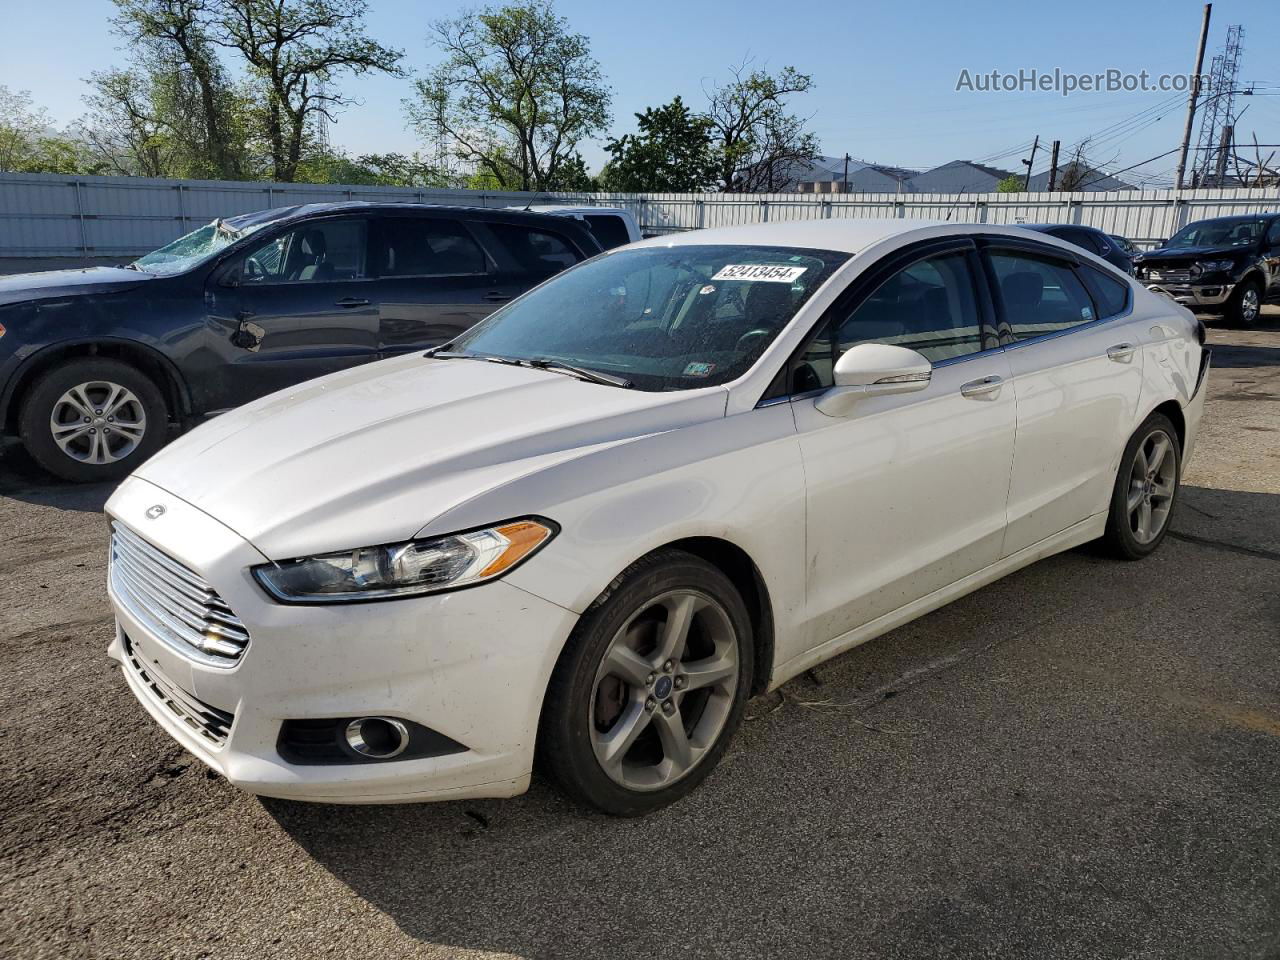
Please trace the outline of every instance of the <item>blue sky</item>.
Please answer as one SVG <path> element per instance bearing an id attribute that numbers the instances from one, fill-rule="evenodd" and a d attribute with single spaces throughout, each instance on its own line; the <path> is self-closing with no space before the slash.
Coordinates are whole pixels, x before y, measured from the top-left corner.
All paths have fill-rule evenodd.
<path id="1" fill-rule="evenodd" d="M 646 0 L 645 4 L 576 0 L 557 0 L 557 10 L 587 36 L 614 90 L 614 135 L 634 129 L 633 113 L 681 94 L 691 104 L 701 103 L 703 86 L 726 76 L 726 68 L 748 56 L 772 69 L 791 64 L 813 76 L 817 89 L 795 101 L 795 109 L 809 116 L 825 152 L 921 169 L 956 158 L 993 158 L 992 165 L 1013 169 L 1025 152 L 1016 149 L 1036 135 L 1068 144 L 1150 109 L 1146 125 L 1120 127 L 1096 154 L 1116 170 L 1175 147 L 1182 130 L 1186 101 L 1156 110 L 1172 93 L 981 93 L 955 91 L 960 72 L 1017 71 L 1020 67 L 1088 73 L 1110 69 L 1158 74 L 1190 72 L 1203 4 L 1195 0 L 1167 0 L 1161 4 L 1079 0 L 1068 3 L 951 2 L 790 4 L 757 0 L 709 3 Z M 51 0 L 16 5 L 7 17 L 0 84 L 29 91 L 60 125 L 80 116 L 87 74 L 125 59 L 106 23 L 114 8 L 110 0 Z M 1273 0 L 1221 0 L 1215 4 L 1207 60 L 1223 41 L 1228 23 L 1246 27 L 1241 79 L 1271 84 L 1271 94 L 1252 98 L 1239 126 L 1240 140 L 1256 131 L 1261 142 L 1280 143 L 1280 2 Z M 418 144 L 405 126 L 400 102 L 409 90 L 407 81 L 364 77 L 344 85 L 362 104 L 347 111 L 331 132 L 335 142 L 355 152 L 410 151 Z M 375 38 L 405 50 L 409 68 L 427 70 L 437 57 L 425 42 L 427 22 L 476 5 L 432 0 L 371 0 L 368 24 Z M 605 159 L 599 144 L 582 150 L 594 169 Z M 1169 170 L 1177 158 L 1169 157 L 1143 168 L 1150 174 Z M 1047 150 L 1037 156 L 1036 171 L 1048 166 Z"/>

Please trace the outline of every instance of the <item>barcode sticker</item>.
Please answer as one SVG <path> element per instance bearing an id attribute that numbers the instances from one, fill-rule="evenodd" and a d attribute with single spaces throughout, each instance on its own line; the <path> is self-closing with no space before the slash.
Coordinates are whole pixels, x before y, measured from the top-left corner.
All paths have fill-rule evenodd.
<path id="1" fill-rule="evenodd" d="M 807 268 L 791 266 L 767 264 L 729 264 L 720 269 L 711 279 L 729 281 L 757 281 L 791 283 L 803 274 Z"/>

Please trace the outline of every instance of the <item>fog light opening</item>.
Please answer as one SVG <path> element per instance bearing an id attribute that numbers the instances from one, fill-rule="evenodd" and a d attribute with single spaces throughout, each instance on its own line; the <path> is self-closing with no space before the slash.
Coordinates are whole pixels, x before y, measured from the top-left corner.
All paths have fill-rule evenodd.
<path id="1" fill-rule="evenodd" d="M 346 727 L 345 735 L 348 746 L 358 755 L 372 759 L 384 760 L 394 758 L 405 750 L 409 742 L 409 733 L 404 723 L 393 718 L 377 717 L 367 717 L 353 720 Z"/>

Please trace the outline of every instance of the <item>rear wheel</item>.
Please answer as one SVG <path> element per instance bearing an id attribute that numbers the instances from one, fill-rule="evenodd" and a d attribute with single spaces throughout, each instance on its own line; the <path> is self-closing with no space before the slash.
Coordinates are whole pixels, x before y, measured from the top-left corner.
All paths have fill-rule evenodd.
<path id="1" fill-rule="evenodd" d="M 1228 304 L 1224 317 L 1230 326 L 1238 328 L 1250 328 L 1256 325 L 1261 310 L 1262 286 L 1256 279 L 1251 278 L 1242 282 L 1235 290 Z"/>
<path id="2" fill-rule="evenodd" d="M 555 670 L 544 707 L 539 743 L 542 766 L 570 797 L 614 815 L 637 816 L 659 808 L 691 792 L 715 767 L 740 722 L 754 669 L 750 620 L 740 595 L 722 572 L 699 558 L 677 550 L 661 550 L 631 566 L 583 616 Z"/>
<path id="3" fill-rule="evenodd" d="M 84 358 L 67 363 L 44 374 L 27 394 L 19 416 L 20 434 L 27 451 L 41 466 L 58 477 L 75 482 L 92 482 L 118 479 L 128 474 L 161 447 L 167 430 L 167 409 L 161 389 L 137 369 L 114 359 Z"/>
<path id="4" fill-rule="evenodd" d="M 1178 491 L 1181 453 L 1176 431 L 1167 417 L 1153 413 L 1135 433 L 1126 447 L 1114 489 L 1104 542 L 1110 553 L 1122 559 L 1138 560 L 1154 552 L 1167 533 Z"/>

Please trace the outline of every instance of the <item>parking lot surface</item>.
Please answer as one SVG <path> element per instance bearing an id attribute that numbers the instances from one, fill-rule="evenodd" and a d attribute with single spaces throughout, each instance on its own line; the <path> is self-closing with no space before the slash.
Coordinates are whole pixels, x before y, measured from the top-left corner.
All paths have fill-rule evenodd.
<path id="1" fill-rule="evenodd" d="M 388 807 L 335 807 L 260 800 L 234 790 L 175 745 L 137 706 L 104 650 L 113 631 L 104 589 L 107 490 L 54 484 L 13 450 L 0 459 L 0 951 L 6 957 L 638 957 L 1280 957 L 1280 310 L 1270 309 L 1257 332 L 1210 330 L 1216 355 L 1205 419 L 1170 537 L 1153 559 L 1123 565 L 1085 548 L 1046 560 L 829 663 L 755 702 L 722 767 L 691 797 L 645 820 L 618 821 L 573 808 L 542 781 L 517 800 Z"/>

